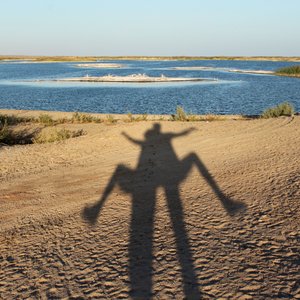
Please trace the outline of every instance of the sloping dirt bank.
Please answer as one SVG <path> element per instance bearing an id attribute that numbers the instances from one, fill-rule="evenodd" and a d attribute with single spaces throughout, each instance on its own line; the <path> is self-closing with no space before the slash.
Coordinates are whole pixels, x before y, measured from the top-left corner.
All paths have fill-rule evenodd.
<path id="1" fill-rule="evenodd" d="M 26 298 L 39 299 L 53 298 L 90 299 L 180 299 L 209 298 L 239 299 L 300 298 L 299 282 L 300 152 L 300 116 L 293 119 L 285 118 L 262 120 L 231 120 L 219 122 L 138 122 L 109 124 L 59 124 L 71 130 L 83 128 L 88 134 L 59 143 L 26 145 L 0 148 L 0 299 Z"/>

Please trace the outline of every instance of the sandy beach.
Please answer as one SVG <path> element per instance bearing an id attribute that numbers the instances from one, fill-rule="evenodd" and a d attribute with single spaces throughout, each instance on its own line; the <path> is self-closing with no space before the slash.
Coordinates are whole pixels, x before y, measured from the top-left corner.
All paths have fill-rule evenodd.
<path id="1" fill-rule="evenodd" d="M 119 121 L 115 124 L 101 123 L 66 123 L 55 126 L 73 130 L 84 129 L 85 135 L 58 143 L 0 146 L 0 299 L 30 298 L 35 299 L 248 299 L 288 298 L 300 299 L 299 248 L 300 188 L 300 116 L 271 119 L 240 120 L 232 117 L 225 121 L 203 122 L 173 122 L 164 120 L 132 122 Z M 40 112 L 2 111 L 4 113 L 29 116 Z M 71 117 L 72 113 L 50 113 L 54 118 Z"/>

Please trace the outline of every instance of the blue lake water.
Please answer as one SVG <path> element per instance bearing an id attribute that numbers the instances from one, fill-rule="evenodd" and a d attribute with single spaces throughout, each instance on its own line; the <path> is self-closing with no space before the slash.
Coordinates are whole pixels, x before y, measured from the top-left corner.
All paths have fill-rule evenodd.
<path id="1" fill-rule="evenodd" d="M 267 75 L 263 75 L 228 72 L 227 69 L 250 70 L 263 70 L 272 71 L 284 66 L 294 65 L 295 63 L 288 62 L 230 61 L 221 61 L 205 60 L 203 61 L 115 61 L 124 65 L 121 69 L 103 69 L 78 67 L 77 63 L 37 63 L 15 62 L 0 62 L 0 108 L 5 109 L 45 110 L 64 111 L 76 111 L 106 113 L 128 113 L 169 114 L 174 113 L 177 105 L 183 106 L 186 112 L 197 114 L 259 114 L 266 108 L 288 100 L 300 112 L 300 79 Z M 165 83 L 106 83 L 64 82 L 50 81 L 54 79 L 87 76 L 103 76 L 109 74 L 123 76 L 142 73 L 151 76 L 184 77 L 215 79 L 217 81 L 197 82 Z M 196 67 L 210 67 L 206 70 L 176 70 L 175 67 Z"/>

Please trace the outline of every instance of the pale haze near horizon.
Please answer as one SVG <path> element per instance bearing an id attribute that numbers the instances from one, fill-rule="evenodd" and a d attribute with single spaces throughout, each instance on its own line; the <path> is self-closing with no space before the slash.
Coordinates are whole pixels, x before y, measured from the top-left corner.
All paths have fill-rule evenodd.
<path id="1" fill-rule="evenodd" d="M 207 0 L 165 1 L 112 0 L 108 1 L 94 0 L 81 1 L 73 0 L 5 0 L 1 2 L 0 21 L 0 55 L 83 55 L 113 56 L 117 55 L 166 56 L 184 55 L 189 56 L 213 56 L 217 55 L 232 56 L 300 56 L 300 40 L 299 36 L 300 28 L 299 14 L 300 10 L 300 0 Z"/>

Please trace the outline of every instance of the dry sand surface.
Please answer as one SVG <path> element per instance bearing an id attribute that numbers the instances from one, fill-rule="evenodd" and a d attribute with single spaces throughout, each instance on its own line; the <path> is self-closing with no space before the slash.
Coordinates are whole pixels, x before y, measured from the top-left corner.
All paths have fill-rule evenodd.
<path id="1" fill-rule="evenodd" d="M 6 147 L 0 149 L 0 299 L 217 299 L 255 299 L 300 298 L 299 248 L 300 152 L 300 117 L 243 121 L 239 120 L 208 122 L 160 122 L 161 129 L 151 121 L 113 124 L 70 124 L 58 125 L 73 129 L 83 128 L 88 134 L 59 143 Z"/>

